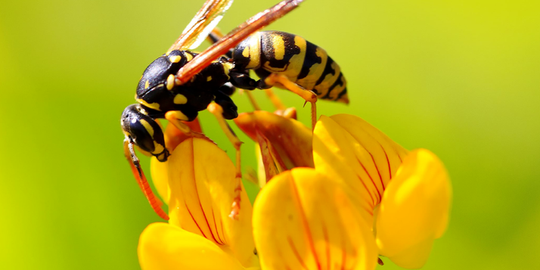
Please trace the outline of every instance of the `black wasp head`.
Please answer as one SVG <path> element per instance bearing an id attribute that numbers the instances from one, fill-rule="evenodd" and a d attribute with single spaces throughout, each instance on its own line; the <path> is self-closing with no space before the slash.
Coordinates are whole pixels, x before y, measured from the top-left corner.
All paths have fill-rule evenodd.
<path id="1" fill-rule="evenodd" d="M 165 148 L 164 135 L 160 125 L 151 117 L 148 115 L 149 109 L 139 104 L 134 104 L 127 107 L 124 111 L 121 118 L 121 126 L 125 135 L 129 142 L 139 147 L 141 151 L 148 153 L 156 157 L 160 161 L 166 161 L 169 155 L 169 151 Z"/>
<path id="2" fill-rule="evenodd" d="M 187 63 L 193 56 L 190 52 L 174 50 L 161 56 L 152 62 L 145 70 L 137 86 L 137 99 L 144 101 L 146 105 L 150 106 L 154 109 L 160 110 L 159 105 L 160 103 L 169 101 L 171 95 L 171 91 L 174 86 L 175 75 L 181 67 Z"/>

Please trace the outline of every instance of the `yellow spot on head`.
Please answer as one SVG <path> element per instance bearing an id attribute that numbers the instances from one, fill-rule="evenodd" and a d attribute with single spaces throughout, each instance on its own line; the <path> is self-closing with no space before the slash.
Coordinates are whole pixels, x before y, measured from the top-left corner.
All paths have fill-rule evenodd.
<path id="1" fill-rule="evenodd" d="M 169 56 L 169 58 L 170 62 L 174 63 L 178 63 L 181 59 L 181 56 L 177 55 L 173 55 L 175 56 Z"/>
<path id="2" fill-rule="evenodd" d="M 212 76 L 208 76 L 207 79 L 207 81 L 211 81 L 212 80 Z"/>
<path id="3" fill-rule="evenodd" d="M 167 78 L 167 84 L 166 86 L 168 90 L 172 90 L 175 84 L 175 76 L 172 74 L 170 74 Z"/>
<path id="4" fill-rule="evenodd" d="M 142 99 L 140 99 L 136 98 L 136 101 L 141 104 L 151 109 L 152 109 L 160 111 L 160 107 L 159 103 L 149 103 Z"/>
<path id="5" fill-rule="evenodd" d="M 173 102 L 175 103 L 173 104 L 185 104 L 187 103 L 187 99 L 184 95 L 180 94 L 177 94 L 174 98 Z"/>
<path id="6" fill-rule="evenodd" d="M 140 119 L 140 123 L 144 126 L 145 130 L 149 133 L 152 138 L 154 134 L 154 130 L 153 128 L 148 121 L 144 120 L 145 119 Z"/>

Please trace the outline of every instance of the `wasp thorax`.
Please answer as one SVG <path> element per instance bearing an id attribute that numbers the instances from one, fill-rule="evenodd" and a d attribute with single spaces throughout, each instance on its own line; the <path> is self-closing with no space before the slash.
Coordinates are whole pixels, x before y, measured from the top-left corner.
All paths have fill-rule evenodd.
<path id="1" fill-rule="evenodd" d="M 137 86 L 137 100 L 148 107 L 157 110 L 163 110 L 160 106 L 161 103 L 168 101 L 171 97 L 174 98 L 171 92 L 175 86 L 175 76 L 179 69 L 186 63 L 193 58 L 193 53 L 185 51 L 174 50 L 161 56 L 152 62 L 145 70 Z"/>

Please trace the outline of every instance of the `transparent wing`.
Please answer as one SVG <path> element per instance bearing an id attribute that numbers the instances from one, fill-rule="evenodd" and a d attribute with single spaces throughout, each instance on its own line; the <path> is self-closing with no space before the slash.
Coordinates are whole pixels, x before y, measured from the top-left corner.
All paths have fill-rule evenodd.
<path id="1" fill-rule="evenodd" d="M 184 30 L 182 34 L 170 48 L 169 51 L 176 50 L 190 50 L 194 49 L 200 45 L 208 35 L 216 26 L 222 18 L 224 14 L 232 4 L 233 0 L 207 0 L 192 20 Z"/>
<path id="2" fill-rule="evenodd" d="M 208 48 L 182 67 L 177 73 L 175 83 L 179 85 L 183 84 L 189 80 L 212 62 L 245 39 L 250 35 L 290 12 L 298 6 L 304 0 L 284 0 L 276 5 L 255 15 L 229 33 L 219 41 Z"/>

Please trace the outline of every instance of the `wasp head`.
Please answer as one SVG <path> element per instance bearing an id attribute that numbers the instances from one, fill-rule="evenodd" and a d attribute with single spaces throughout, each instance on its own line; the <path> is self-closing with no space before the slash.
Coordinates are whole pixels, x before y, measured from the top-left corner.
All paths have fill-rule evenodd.
<path id="1" fill-rule="evenodd" d="M 142 105 L 138 104 L 134 104 L 127 107 L 124 111 L 121 118 L 121 125 L 127 140 L 138 147 L 144 154 L 155 156 L 158 160 L 162 162 L 167 160 L 169 153 L 165 146 L 164 139 L 164 135 L 160 125 L 153 118 L 148 115 L 149 110 Z"/>

